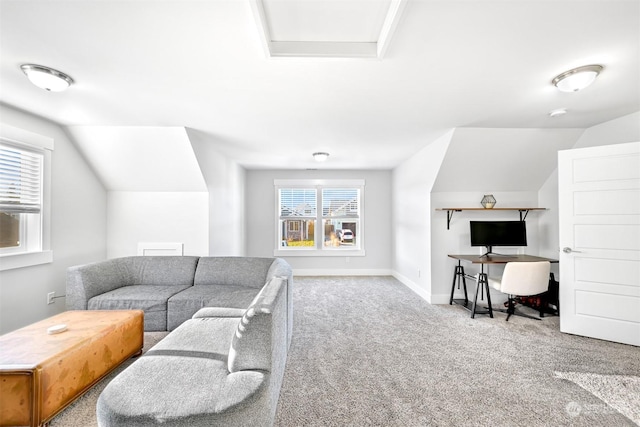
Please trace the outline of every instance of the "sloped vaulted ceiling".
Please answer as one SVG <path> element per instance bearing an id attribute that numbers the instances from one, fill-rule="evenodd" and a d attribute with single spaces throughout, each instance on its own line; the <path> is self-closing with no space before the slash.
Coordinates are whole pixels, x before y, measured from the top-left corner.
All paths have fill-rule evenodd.
<path id="1" fill-rule="evenodd" d="M 94 126 L 71 126 L 69 130 L 78 147 L 97 174 L 108 191 L 173 192 L 205 192 L 207 188 L 185 128 L 181 127 Z"/>
<path id="2" fill-rule="evenodd" d="M 332 42 L 345 39 L 321 31 L 335 28 L 353 42 L 379 44 L 380 15 L 399 2 L 393 0 L 285 0 L 135 1 L 1 0 L 0 5 L 0 58 L 1 102 L 67 126 L 175 126 L 192 128 L 219 152 L 246 169 L 393 169 L 450 129 L 466 127 L 495 128 L 585 129 L 640 110 L 640 2 L 624 0 L 586 1 L 407 0 L 383 59 L 321 58 L 265 58 L 264 41 Z M 49 93 L 30 84 L 19 67 L 26 62 L 46 65 L 69 74 L 76 82 L 67 92 Z M 606 67 L 593 85 L 577 93 L 561 93 L 551 85 L 553 77 L 574 67 L 595 63 Z M 251 5 L 263 4 L 273 25 L 269 38 L 257 29 Z M 332 154 L 327 162 L 318 165 L 311 155 L 318 150 Z M 566 107 L 568 114 L 551 120 L 549 111 Z M 366 9 L 363 14 L 342 10 L 350 5 Z M 364 16 L 374 17 L 372 26 L 364 25 Z"/>
<path id="3" fill-rule="evenodd" d="M 434 192 L 461 191 L 538 191 L 557 166 L 557 151 L 573 147 L 584 130 L 580 129 L 538 129 L 460 128 L 455 130 L 432 191 Z"/>

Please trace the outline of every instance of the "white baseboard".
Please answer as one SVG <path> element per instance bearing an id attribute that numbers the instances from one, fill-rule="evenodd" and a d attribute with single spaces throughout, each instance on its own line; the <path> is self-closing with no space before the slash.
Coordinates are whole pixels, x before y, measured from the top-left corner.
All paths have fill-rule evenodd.
<path id="1" fill-rule="evenodd" d="M 427 302 L 431 304 L 431 299 L 429 294 L 425 290 L 420 287 L 414 282 L 405 276 L 401 274 L 394 271 L 392 274 L 394 278 L 395 278 Z"/>
<path id="2" fill-rule="evenodd" d="M 431 304 L 449 304 L 450 300 L 450 294 L 435 294 L 437 295 L 432 295 L 431 300 L 432 300 Z M 455 294 L 454 297 L 456 297 Z"/>
<path id="3" fill-rule="evenodd" d="M 415 293 L 421 298 L 430 304 L 449 304 L 450 294 L 445 294 L 429 295 L 427 291 L 420 287 L 419 285 L 400 273 L 386 269 L 301 269 L 293 269 L 294 276 L 392 276 Z"/>

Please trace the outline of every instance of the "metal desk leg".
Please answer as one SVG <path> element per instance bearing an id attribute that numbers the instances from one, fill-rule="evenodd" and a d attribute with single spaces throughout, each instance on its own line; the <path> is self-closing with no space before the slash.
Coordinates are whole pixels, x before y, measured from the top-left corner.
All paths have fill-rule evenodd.
<path id="1" fill-rule="evenodd" d="M 477 305 L 478 295 L 481 289 L 483 289 L 484 285 L 487 281 L 487 277 L 486 273 L 482 272 L 480 273 L 479 273 L 476 285 L 476 290 L 475 292 L 473 304 L 471 312 L 471 318 L 474 318 L 477 310 Z"/>
<path id="2" fill-rule="evenodd" d="M 471 313 L 471 318 L 474 318 L 476 313 L 483 314 L 489 314 L 492 319 L 493 317 L 493 313 L 488 282 L 488 276 L 483 270 L 478 276 L 476 291 L 472 308 Z M 478 312 L 477 309 L 478 292 L 485 289 L 487 296 L 488 307 L 486 312 Z"/>
<path id="3" fill-rule="evenodd" d="M 490 318 L 493 318 L 493 313 L 491 300 L 489 287 L 487 275 L 485 273 L 485 279 L 484 284 L 486 292 L 487 298 L 488 308 L 488 312 L 490 316 Z"/>
<path id="4" fill-rule="evenodd" d="M 468 304 L 468 298 L 466 282 L 465 274 L 464 269 L 461 265 L 460 261 L 458 261 L 458 265 L 455 267 L 454 272 L 451 291 L 450 300 L 450 305 L 452 305 L 454 301 L 454 296 L 456 281 L 458 285 L 458 290 L 460 287 L 460 281 L 462 280 L 465 298 L 464 301 L 464 305 L 467 306 Z"/>

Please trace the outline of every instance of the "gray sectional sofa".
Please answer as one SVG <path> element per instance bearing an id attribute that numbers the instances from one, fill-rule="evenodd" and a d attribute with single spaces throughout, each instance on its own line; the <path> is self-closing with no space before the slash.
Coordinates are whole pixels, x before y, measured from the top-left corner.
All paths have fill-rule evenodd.
<path id="1" fill-rule="evenodd" d="M 69 268 L 67 274 L 66 301 L 68 310 L 142 309 L 144 313 L 145 331 L 172 331 L 203 307 L 222 307 L 246 309 L 267 281 L 276 276 L 282 276 L 288 278 L 287 295 L 287 312 L 288 336 L 291 336 L 293 311 L 291 298 L 292 270 L 285 260 L 278 258 L 236 257 L 155 256 L 131 256 L 102 261 Z"/>
<path id="2" fill-rule="evenodd" d="M 172 332 L 112 380 L 102 392 L 97 402 L 97 419 L 100 427 L 157 426 L 168 427 L 191 426 L 269 426 L 273 424 L 292 333 L 292 269 L 286 261 L 275 258 L 225 257 L 149 257 L 135 256 L 115 259 L 69 268 L 67 282 L 67 305 L 69 309 L 142 309 L 145 313 L 145 331 L 167 330 Z"/>
<path id="3" fill-rule="evenodd" d="M 287 279 L 274 276 L 262 289 L 246 310 L 210 307 L 199 310 L 192 318 L 183 323 L 111 381 L 100 395 L 97 404 L 97 418 L 99 427 L 130 427 L 153 426 L 171 427 L 240 426 L 273 426 L 287 355 L 286 289 Z"/>

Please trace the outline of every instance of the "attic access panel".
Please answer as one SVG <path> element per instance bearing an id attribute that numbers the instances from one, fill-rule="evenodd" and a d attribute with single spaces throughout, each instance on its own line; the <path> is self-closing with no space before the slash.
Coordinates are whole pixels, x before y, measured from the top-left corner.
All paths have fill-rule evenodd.
<path id="1" fill-rule="evenodd" d="M 406 0 L 251 0 L 255 18 L 268 56 L 273 57 L 335 57 L 380 58 L 383 54 L 399 19 Z"/>

